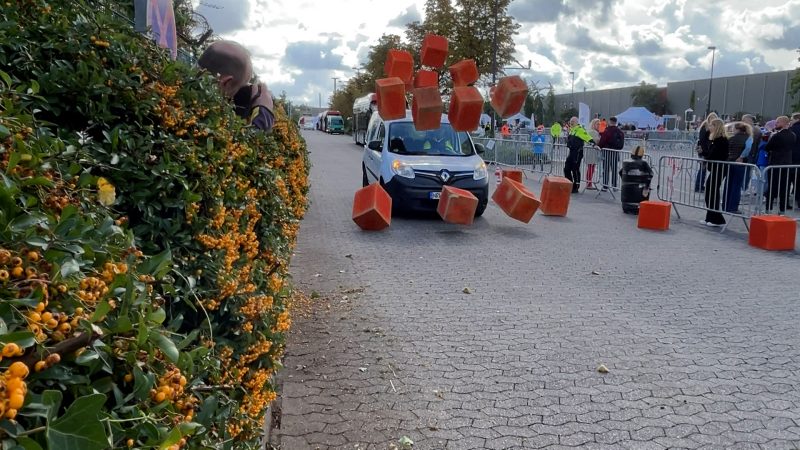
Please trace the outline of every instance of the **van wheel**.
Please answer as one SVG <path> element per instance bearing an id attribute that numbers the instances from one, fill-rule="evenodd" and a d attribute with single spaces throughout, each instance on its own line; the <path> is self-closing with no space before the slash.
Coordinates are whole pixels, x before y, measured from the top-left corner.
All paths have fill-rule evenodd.
<path id="1" fill-rule="evenodd" d="M 476 218 L 481 217 L 484 213 L 488 205 L 488 199 L 487 201 L 479 204 L 476 210 L 475 215 Z"/>
<path id="2" fill-rule="evenodd" d="M 362 163 L 362 187 L 366 187 L 369 185 L 369 181 L 367 175 L 366 169 L 364 163 Z"/>

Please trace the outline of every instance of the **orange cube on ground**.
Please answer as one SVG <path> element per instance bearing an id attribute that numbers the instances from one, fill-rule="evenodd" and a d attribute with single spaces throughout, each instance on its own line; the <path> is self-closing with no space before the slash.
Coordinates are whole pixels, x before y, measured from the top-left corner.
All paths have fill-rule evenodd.
<path id="1" fill-rule="evenodd" d="M 493 194 L 492 199 L 508 216 L 525 223 L 529 222 L 542 203 L 523 184 L 505 176 L 502 181 Z"/>
<path id="2" fill-rule="evenodd" d="M 480 119 L 483 109 L 484 100 L 478 89 L 472 86 L 465 86 L 463 87 L 455 87 L 452 91 L 448 113 L 448 118 L 451 125 L 454 130 L 468 132 L 477 129 L 480 123 Z"/>
<path id="3" fill-rule="evenodd" d="M 523 174 L 522 170 L 516 169 L 502 169 L 502 179 L 509 178 L 519 183 L 523 183 Z"/>
<path id="4" fill-rule="evenodd" d="M 431 87 L 438 87 L 438 73 L 434 71 L 424 70 L 419 70 L 416 74 L 414 81 L 414 88 Z"/>
<path id="5" fill-rule="evenodd" d="M 528 86 L 518 75 L 513 76 L 507 76 L 500 79 L 497 85 L 491 92 L 491 104 L 494 110 L 503 118 L 508 118 L 520 112 L 528 95 Z"/>
<path id="6" fill-rule="evenodd" d="M 445 222 L 457 224 L 470 225 L 473 223 L 478 204 L 478 198 L 469 191 L 449 186 L 444 186 L 437 208 L 437 212 Z"/>
<path id="7" fill-rule="evenodd" d="M 362 230 L 377 231 L 387 228 L 391 222 L 392 200 L 388 193 L 378 183 L 374 183 L 355 192 L 352 215 L 353 220 Z"/>
<path id="8" fill-rule="evenodd" d="M 639 203 L 638 228 L 664 231 L 669 229 L 671 209 L 671 203 L 660 201 L 644 201 Z"/>
<path id="9" fill-rule="evenodd" d="M 771 215 L 751 217 L 749 236 L 749 245 L 767 250 L 779 251 L 784 250 L 794 250 L 796 242 L 797 226 L 797 222 L 787 217 Z"/>
<path id="10" fill-rule="evenodd" d="M 567 215 L 571 193 L 573 186 L 572 182 L 566 178 L 562 177 L 547 176 L 544 180 L 541 193 L 541 208 L 542 214 L 550 216 L 559 216 L 563 217 Z"/>
<path id="11" fill-rule="evenodd" d="M 444 66 L 449 51 L 447 38 L 433 34 L 427 34 L 423 40 L 421 52 L 421 64 L 427 66 L 435 68 L 440 68 Z"/>
<path id="12" fill-rule="evenodd" d="M 388 78 L 398 77 L 406 84 L 410 84 L 413 76 L 414 62 L 412 55 L 408 51 L 402 50 L 392 49 L 388 52 L 384 67 L 385 75 Z"/>
<path id="13" fill-rule="evenodd" d="M 394 120 L 404 118 L 406 113 L 405 83 L 398 77 L 386 78 L 376 80 L 376 97 L 379 115 L 385 120 Z"/>
<path id="14" fill-rule="evenodd" d="M 468 86 L 476 82 L 479 78 L 479 73 L 475 61 L 471 59 L 467 59 L 450 66 L 449 69 L 454 87 Z"/>
<path id="15" fill-rule="evenodd" d="M 419 88 L 414 90 L 412 105 L 412 117 L 416 130 L 421 131 L 439 129 L 441 122 L 441 118 L 443 111 L 443 103 L 437 87 L 428 87 L 426 88 Z"/>

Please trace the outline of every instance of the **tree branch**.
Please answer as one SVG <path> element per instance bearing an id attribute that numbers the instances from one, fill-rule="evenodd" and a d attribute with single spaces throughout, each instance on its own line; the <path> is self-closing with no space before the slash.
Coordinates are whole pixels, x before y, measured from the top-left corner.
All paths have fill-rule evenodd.
<path id="1" fill-rule="evenodd" d="M 48 356 L 53 354 L 57 354 L 62 357 L 73 353 L 79 349 L 87 346 L 95 340 L 99 338 L 99 334 L 88 332 L 83 332 L 78 335 L 60 342 L 52 347 L 45 348 L 43 352 L 34 351 L 15 360 L 22 362 L 32 370 L 37 362 L 44 359 Z"/>

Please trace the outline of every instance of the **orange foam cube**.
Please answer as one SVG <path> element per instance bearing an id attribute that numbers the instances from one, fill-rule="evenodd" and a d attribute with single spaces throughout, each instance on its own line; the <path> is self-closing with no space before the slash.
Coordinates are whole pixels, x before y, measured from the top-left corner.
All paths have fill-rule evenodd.
<path id="1" fill-rule="evenodd" d="M 519 183 L 523 183 L 523 174 L 522 170 L 518 169 L 503 169 L 501 177 L 504 179 L 509 178 Z"/>
<path id="2" fill-rule="evenodd" d="M 434 130 L 440 128 L 443 105 L 441 96 L 437 87 L 415 88 L 412 103 L 412 117 L 416 130 L 422 131 L 427 130 Z"/>
<path id="3" fill-rule="evenodd" d="M 392 49 L 388 52 L 384 67 L 385 75 L 388 78 L 398 77 L 406 84 L 410 84 L 413 76 L 414 62 L 412 55 L 408 51 L 402 50 Z"/>
<path id="4" fill-rule="evenodd" d="M 391 222 L 392 200 L 388 193 L 376 182 L 355 192 L 352 215 L 353 220 L 362 230 L 377 231 L 387 228 Z"/>
<path id="5" fill-rule="evenodd" d="M 494 110 L 503 118 L 508 118 L 520 112 L 528 95 L 528 86 L 518 75 L 513 76 L 507 76 L 500 79 L 498 83 L 491 92 L 491 104 Z"/>
<path id="6" fill-rule="evenodd" d="M 454 87 L 468 86 L 476 82 L 479 78 L 479 72 L 475 61 L 471 59 L 467 59 L 450 66 L 449 69 Z"/>
<path id="7" fill-rule="evenodd" d="M 457 131 L 472 131 L 478 128 L 483 108 L 484 100 L 478 89 L 472 86 L 465 86 L 461 87 L 454 87 L 451 95 L 450 104 L 448 112 L 448 119 L 453 129 Z"/>
<path id="8" fill-rule="evenodd" d="M 541 194 L 541 208 L 542 214 L 550 216 L 559 216 L 563 217 L 567 215 L 571 193 L 573 186 L 572 182 L 564 177 L 557 177 L 549 176 L 544 178 Z"/>
<path id="9" fill-rule="evenodd" d="M 652 200 L 654 201 L 644 201 L 639 204 L 639 212 L 637 224 L 638 228 L 664 231 L 669 229 L 671 209 L 671 203 L 667 202 Z"/>
<path id="10" fill-rule="evenodd" d="M 416 75 L 414 79 L 414 88 L 431 87 L 438 87 L 438 73 L 434 71 L 424 70 L 419 70 Z"/>
<path id="11" fill-rule="evenodd" d="M 479 201 L 478 198 L 469 191 L 449 186 L 444 186 L 437 208 L 438 213 L 445 222 L 457 224 L 472 225 Z"/>
<path id="12" fill-rule="evenodd" d="M 381 117 L 385 120 L 394 120 L 404 118 L 406 113 L 405 83 L 398 77 L 386 78 L 376 80 L 376 96 L 378 111 Z"/>
<path id="13" fill-rule="evenodd" d="M 427 66 L 435 68 L 440 68 L 444 66 L 449 51 L 447 38 L 433 34 L 427 34 L 423 40 L 421 52 L 421 64 Z"/>
<path id="14" fill-rule="evenodd" d="M 779 251 L 784 250 L 794 250 L 796 242 L 797 226 L 797 222 L 787 217 L 771 215 L 764 215 L 751 217 L 749 236 L 749 245 L 767 250 Z"/>
<path id="15" fill-rule="evenodd" d="M 523 184 L 505 176 L 502 181 L 493 194 L 492 199 L 508 216 L 525 223 L 529 222 L 540 207 L 541 203 Z"/>

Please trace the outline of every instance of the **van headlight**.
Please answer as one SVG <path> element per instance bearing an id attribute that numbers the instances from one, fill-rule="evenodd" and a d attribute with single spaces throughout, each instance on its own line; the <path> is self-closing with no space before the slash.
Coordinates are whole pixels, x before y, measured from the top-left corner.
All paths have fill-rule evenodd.
<path id="1" fill-rule="evenodd" d="M 473 176 L 474 180 L 480 180 L 488 177 L 488 172 L 485 163 L 482 162 L 476 166 L 474 170 Z"/>
<path id="2" fill-rule="evenodd" d="M 393 173 L 401 177 L 412 179 L 416 178 L 414 170 L 412 166 L 398 160 L 394 160 L 392 164 L 392 169 Z"/>

